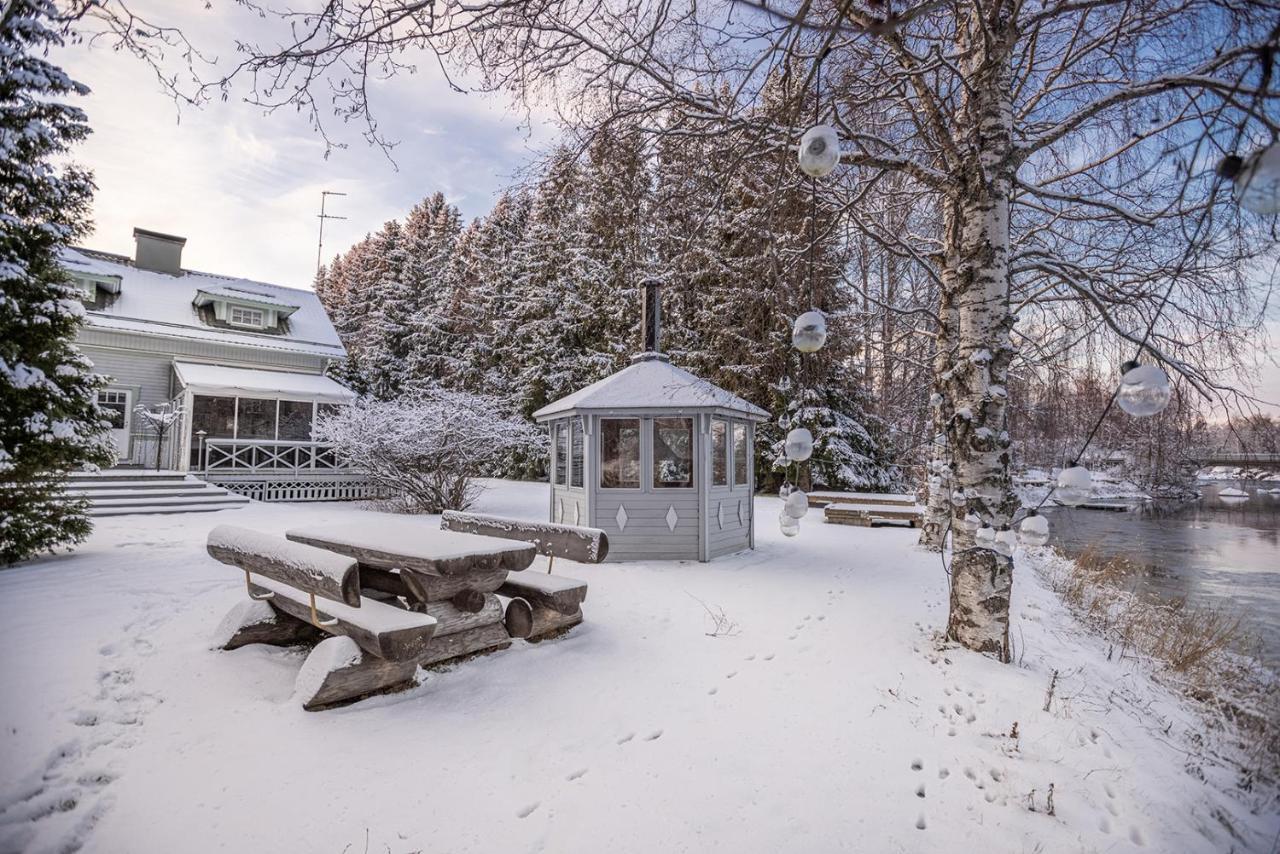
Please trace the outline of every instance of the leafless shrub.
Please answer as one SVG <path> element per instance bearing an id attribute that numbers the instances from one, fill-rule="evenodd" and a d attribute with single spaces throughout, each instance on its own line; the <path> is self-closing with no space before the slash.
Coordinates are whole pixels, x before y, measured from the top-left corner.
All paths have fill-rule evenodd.
<path id="1" fill-rule="evenodd" d="M 736 636 L 742 632 L 738 623 L 727 616 L 722 607 L 710 605 L 691 594 L 689 595 L 703 607 L 712 630 L 704 632 L 706 636 L 716 638 Z"/>

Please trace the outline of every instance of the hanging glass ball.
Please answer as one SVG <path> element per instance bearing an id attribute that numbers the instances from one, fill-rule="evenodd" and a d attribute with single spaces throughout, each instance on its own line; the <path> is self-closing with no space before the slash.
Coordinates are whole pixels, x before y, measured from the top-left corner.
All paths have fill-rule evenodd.
<path id="1" fill-rule="evenodd" d="M 784 500 L 788 498 L 791 493 L 795 491 L 795 487 L 789 482 L 784 482 L 779 489 L 779 497 Z"/>
<path id="2" fill-rule="evenodd" d="M 1091 473 L 1082 466 L 1076 465 L 1063 469 L 1059 474 L 1056 485 L 1053 491 L 1053 496 L 1057 503 L 1067 506 L 1078 506 L 1090 499 L 1092 492 L 1092 482 Z"/>
<path id="3" fill-rule="evenodd" d="M 813 450 L 813 438 L 811 432 L 806 428 L 795 428 L 788 432 L 785 442 L 785 451 L 787 458 L 794 462 L 804 462 L 811 457 Z"/>
<path id="4" fill-rule="evenodd" d="M 979 528 L 975 534 L 975 544 L 981 548 L 994 548 L 995 534 L 995 529 L 988 525 L 984 525 Z"/>
<path id="5" fill-rule="evenodd" d="M 994 539 L 995 550 L 1000 554 L 1006 556 L 1011 556 L 1017 541 L 1017 536 L 1015 532 L 1004 526 L 1000 531 L 996 532 Z"/>
<path id="6" fill-rule="evenodd" d="M 1038 514 L 1033 510 L 1022 521 L 1019 528 L 1019 539 L 1025 546 L 1042 546 L 1047 543 L 1049 536 L 1049 524 L 1047 518 Z"/>
<path id="7" fill-rule="evenodd" d="M 1280 142 L 1274 142 L 1267 147 L 1255 153 L 1244 161 L 1234 179 L 1234 198 L 1239 205 L 1249 211 L 1263 215 L 1280 214 Z"/>
<path id="8" fill-rule="evenodd" d="M 1122 376 L 1117 394 L 1117 403 L 1125 412 L 1136 417 L 1152 416 L 1164 410 L 1170 401 L 1172 390 L 1167 375 L 1160 367 L 1153 365 L 1138 365 L 1126 371 Z"/>
<path id="9" fill-rule="evenodd" d="M 980 529 L 982 525 L 981 519 L 977 514 L 970 512 L 965 516 L 960 524 L 962 528 L 970 532 L 974 532 Z"/>
<path id="10" fill-rule="evenodd" d="M 821 125 L 810 128 L 802 137 L 799 149 L 799 167 L 805 174 L 819 178 L 828 176 L 834 171 L 840 160 L 839 138 L 835 129 L 827 125 Z"/>
<path id="11" fill-rule="evenodd" d="M 781 533 L 787 537 L 795 537 L 799 532 L 799 520 L 784 511 L 779 514 L 779 524 Z"/>
<path id="12" fill-rule="evenodd" d="M 792 344 L 799 351 L 805 353 L 812 353 L 818 351 L 824 346 L 827 335 L 826 322 L 822 313 L 815 310 L 811 310 L 800 315 L 794 321 L 792 333 Z"/>
<path id="13" fill-rule="evenodd" d="M 802 518 L 807 514 L 809 507 L 808 497 L 802 490 L 796 489 L 786 498 L 784 510 L 786 514 L 796 519 Z"/>

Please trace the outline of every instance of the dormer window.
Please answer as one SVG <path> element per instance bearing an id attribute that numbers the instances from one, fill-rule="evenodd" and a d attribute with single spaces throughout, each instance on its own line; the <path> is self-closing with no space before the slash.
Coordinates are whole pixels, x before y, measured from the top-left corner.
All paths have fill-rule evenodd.
<path id="1" fill-rule="evenodd" d="M 264 324 L 264 312 L 260 309 L 232 305 L 229 308 L 229 321 L 231 325 L 255 328 L 262 328 Z"/>
<path id="2" fill-rule="evenodd" d="M 277 334 L 284 331 L 283 322 L 300 307 L 283 301 L 278 294 L 259 289 L 225 285 L 198 288 L 193 303 L 205 323 L 239 329 L 247 329 Z"/>

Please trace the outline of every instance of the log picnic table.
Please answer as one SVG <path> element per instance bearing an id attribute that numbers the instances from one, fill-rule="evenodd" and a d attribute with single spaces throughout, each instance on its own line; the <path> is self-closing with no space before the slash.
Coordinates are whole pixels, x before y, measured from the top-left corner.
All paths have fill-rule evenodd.
<path id="1" fill-rule="evenodd" d="M 223 525 L 210 532 L 207 549 L 212 557 L 243 571 L 250 600 L 236 606 L 219 627 L 218 644 L 225 651 L 253 643 L 291 645 L 319 640 L 299 673 L 295 694 L 310 711 L 414 685 L 418 668 L 508 648 L 514 638 L 534 640 L 562 633 L 581 622 L 587 584 L 562 577 L 537 574 L 528 583 L 518 577 L 540 553 L 597 563 L 608 550 L 603 531 L 454 513 L 453 523 L 475 532 L 435 529 L 414 518 L 371 518 L 350 529 L 307 527 L 286 530 L 284 539 L 249 529 Z"/>
<path id="2" fill-rule="evenodd" d="M 886 503 L 881 504 L 839 502 L 827 504 L 824 508 L 824 521 L 829 523 L 871 527 L 890 525 L 902 525 L 913 528 L 918 526 L 923 521 L 923 507 L 914 504 Z"/>

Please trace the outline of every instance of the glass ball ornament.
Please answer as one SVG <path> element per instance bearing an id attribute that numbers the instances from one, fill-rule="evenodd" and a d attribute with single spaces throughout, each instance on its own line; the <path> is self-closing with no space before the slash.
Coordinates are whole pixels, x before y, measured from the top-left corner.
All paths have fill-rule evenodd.
<path id="1" fill-rule="evenodd" d="M 1138 365 L 1134 363 L 1126 363 L 1117 394 L 1117 403 L 1124 412 L 1136 417 L 1145 417 L 1157 414 L 1166 408 L 1171 398 L 1172 390 L 1167 375 L 1160 367 L 1153 365 Z"/>
<path id="2" fill-rule="evenodd" d="M 779 489 L 779 497 L 785 501 L 796 488 L 789 482 L 784 482 Z"/>
<path id="3" fill-rule="evenodd" d="M 996 533 L 995 529 L 988 525 L 981 525 L 974 535 L 975 543 L 979 548 L 994 548 L 995 537 Z"/>
<path id="4" fill-rule="evenodd" d="M 784 507 L 784 512 L 788 515 L 797 520 L 804 517 L 808 513 L 809 505 L 807 494 L 801 490 L 796 489 L 787 496 Z"/>
<path id="5" fill-rule="evenodd" d="M 1049 524 L 1047 518 L 1037 513 L 1033 510 L 1022 521 L 1019 527 L 1018 538 L 1024 546 L 1042 546 L 1047 543 L 1049 536 Z"/>
<path id="6" fill-rule="evenodd" d="M 1064 469 L 1059 474 L 1056 485 L 1053 491 L 1053 496 L 1057 503 L 1067 506 L 1077 506 L 1087 501 L 1092 496 L 1092 480 L 1091 473 L 1083 466 L 1075 465 Z"/>
<path id="7" fill-rule="evenodd" d="M 825 318 L 822 313 L 815 310 L 811 310 L 803 313 L 796 318 L 793 324 L 792 335 L 792 345 L 799 351 L 805 353 L 812 353 L 818 351 L 824 346 L 827 336 L 827 331 Z"/>
<path id="8" fill-rule="evenodd" d="M 971 532 L 975 532 L 981 528 L 982 524 L 980 517 L 976 514 L 970 511 L 963 519 L 960 524 L 963 529 Z"/>
<path id="9" fill-rule="evenodd" d="M 994 546 L 996 551 L 1000 554 L 1006 556 L 1012 556 L 1017 540 L 1017 534 L 1005 526 L 994 535 Z"/>
<path id="10" fill-rule="evenodd" d="M 784 511 L 779 514 L 779 524 L 781 533 L 787 537 L 795 537 L 799 532 L 799 519 L 792 517 Z"/>
<path id="11" fill-rule="evenodd" d="M 1260 150 L 1241 162 L 1237 160 L 1234 165 L 1234 181 L 1233 196 L 1240 206 L 1254 213 L 1268 215 L 1280 213 L 1280 140 Z"/>
<path id="12" fill-rule="evenodd" d="M 809 459 L 813 452 L 813 438 L 811 432 L 805 427 L 791 429 L 786 436 L 785 445 L 785 451 L 787 458 L 794 462 L 803 462 Z"/>
<path id="13" fill-rule="evenodd" d="M 807 130 L 802 137 L 799 148 L 799 167 L 805 174 L 818 178 L 826 177 L 834 171 L 840 160 L 839 138 L 835 129 L 827 125 L 818 125 Z"/>

